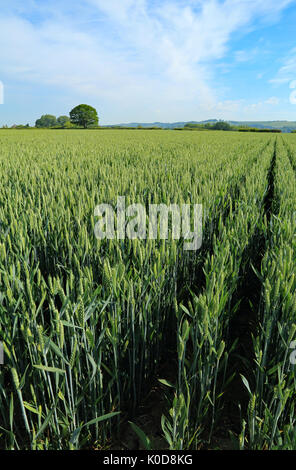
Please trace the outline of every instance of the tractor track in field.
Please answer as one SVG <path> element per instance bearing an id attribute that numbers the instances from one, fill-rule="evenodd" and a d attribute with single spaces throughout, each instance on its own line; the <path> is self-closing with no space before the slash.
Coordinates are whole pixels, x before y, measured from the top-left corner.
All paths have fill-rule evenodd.
<path id="1" fill-rule="evenodd" d="M 238 310 L 229 324 L 229 330 L 227 348 L 229 352 L 233 344 L 237 340 L 235 351 L 230 354 L 228 369 L 228 376 L 235 374 L 234 378 L 225 392 L 223 414 L 221 418 L 220 434 L 214 435 L 213 441 L 226 443 L 226 449 L 232 444 L 229 440 L 229 431 L 235 434 L 240 434 L 242 419 L 246 416 L 249 399 L 248 393 L 241 379 L 241 375 L 245 376 L 252 389 L 254 378 L 250 372 L 250 366 L 255 359 L 252 336 L 256 334 L 258 328 L 261 297 L 261 284 L 256 273 L 260 271 L 263 258 L 265 253 L 268 236 L 264 232 L 262 224 L 258 225 L 243 254 L 237 289 L 233 296 L 233 307 L 240 301 Z M 269 230 L 271 217 L 276 211 L 277 205 L 275 199 L 274 187 L 277 146 L 275 141 L 273 154 L 267 176 L 267 191 L 262 202 L 262 218 L 266 217 L 266 222 Z"/>
<path id="2" fill-rule="evenodd" d="M 231 210 L 234 212 L 236 208 L 236 201 L 240 198 L 241 188 L 245 185 L 246 179 L 246 173 L 255 165 L 263 151 L 271 144 L 269 140 L 252 159 L 247 163 L 244 171 L 240 176 L 237 182 L 237 175 L 231 176 L 229 183 L 229 190 L 222 200 L 220 196 L 219 196 L 213 205 L 216 211 L 214 217 L 208 217 L 204 229 L 204 233 L 202 245 L 195 258 L 191 255 L 191 262 L 189 265 L 189 270 L 192 274 L 192 279 L 184 287 L 184 278 L 186 281 L 186 277 L 181 269 L 177 280 L 178 288 L 177 286 L 178 302 L 186 305 L 188 301 L 188 292 L 190 288 L 197 296 L 203 291 L 206 286 L 206 277 L 203 269 L 207 257 L 213 255 L 214 251 L 214 238 L 219 232 L 220 216 L 224 226 L 226 224 Z"/>

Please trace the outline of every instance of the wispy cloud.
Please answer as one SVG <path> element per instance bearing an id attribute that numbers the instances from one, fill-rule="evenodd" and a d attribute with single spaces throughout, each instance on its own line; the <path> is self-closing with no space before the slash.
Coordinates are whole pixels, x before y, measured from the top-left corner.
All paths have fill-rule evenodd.
<path id="1" fill-rule="evenodd" d="M 277 97 L 271 97 L 265 101 L 264 100 L 264 104 L 273 105 L 278 105 L 280 103 L 280 99 Z"/>
<path id="2" fill-rule="evenodd" d="M 261 112 L 268 107 L 275 107 L 279 105 L 281 101 L 278 97 L 274 97 L 274 96 L 262 101 L 260 101 L 255 103 L 251 103 L 244 106 L 244 112 L 257 111 L 255 112 L 261 111 Z"/>
<path id="3" fill-rule="evenodd" d="M 287 57 L 283 59 L 283 64 L 278 71 L 276 75 L 273 79 L 270 80 L 270 84 L 271 83 L 278 85 L 284 84 L 296 79 L 296 48 L 293 48 L 289 53 Z"/>
<path id="4" fill-rule="evenodd" d="M 263 52 L 262 51 L 262 50 L 256 47 L 257 48 L 255 48 L 248 50 L 240 50 L 236 51 L 234 55 L 237 62 L 249 62 L 255 59 L 258 54 Z"/>

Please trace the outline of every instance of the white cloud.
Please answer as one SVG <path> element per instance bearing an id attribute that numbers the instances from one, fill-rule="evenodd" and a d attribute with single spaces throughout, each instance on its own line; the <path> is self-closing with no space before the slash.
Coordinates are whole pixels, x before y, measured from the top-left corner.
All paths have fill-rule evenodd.
<path id="1" fill-rule="evenodd" d="M 262 101 L 261 101 L 254 103 L 246 104 L 248 105 L 244 106 L 244 112 L 248 112 L 261 111 L 261 112 L 265 110 L 266 108 L 267 107 L 272 106 L 276 106 L 280 104 L 280 100 L 278 97 L 274 97 L 274 96 Z"/>
<path id="2" fill-rule="evenodd" d="M 255 49 L 247 50 L 240 50 L 235 52 L 235 60 L 238 62 L 248 62 L 253 60 L 259 52 L 262 53 L 262 50 L 257 49 L 259 48 L 253 48 Z"/>
<path id="3" fill-rule="evenodd" d="M 270 80 L 270 84 L 271 83 L 278 85 L 284 84 L 296 79 L 296 48 L 293 48 L 290 52 L 288 56 L 283 60 L 283 64 L 282 66 L 278 71 L 276 75 L 273 79 Z"/>
<path id="4" fill-rule="evenodd" d="M 213 105 L 208 107 L 208 111 L 212 112 L 210 113 L 215 113 L 215 116 L 220 119 L 229 119 L 229 120 L 233 119 L 236 114 L 239 113 L 245 103 L 245 102 L 244 98 L 240 100 L 227 100 L 215 102 Z"/>
<path id="5" fill-rule="evenodd" d="M 137 120 L 148 118 L 156 108 L 163 109 L 162 119 L 178 117 L 184 119 L 196 112 L 196 108 L 221 110 L 236 106 L 238 102 L 220 102 L 218 90 L 213 82 L 212 63 L 224 56 L 233 33 L 251 27 L 253 21 L 274 21 L 276 16 L 294 0 L 181 0 L 148 1 L 144 0 L 87 0 L 76 2 L 48 0 L 45 5 L 40 6 L 40 2 L 30 1 L 30 12 L 35 14 L 37 21 L 26 20 L 24 5 L 18 1 L 11 1 L 16 8 L 0 17 L 0 44 L 6 45 L 0 48 L 0 64 L 5 75 L 19 80 L 73 91 L 77 95 L 110 102 L 110 107 L 118 107 L 117 121 L 123 119 L 128 108 Z M 108 112 L 105 108 L 105 114 L 108 120 Z"/>
<path id="6" fill-rule="evenodd" d="M 280 99 L 276 97 L 271 97 L 264 102 L 264 103 L 270 105 L 278 105 L 280 103 Z"/>

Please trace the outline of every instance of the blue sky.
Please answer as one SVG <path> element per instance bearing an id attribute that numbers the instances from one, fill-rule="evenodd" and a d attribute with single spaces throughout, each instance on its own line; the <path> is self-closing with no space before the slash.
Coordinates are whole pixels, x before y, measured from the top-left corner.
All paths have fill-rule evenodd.
<path id="1" fill-rule="evenodd" d="M 77 104 L 86 103 L 97 108 L 101 125 L 125 122 L 166 122 L 200 120 L 213 118 L 235 120 L 296 120 L 296 0 L 75 0 L 21 0 L 0 0 L 0 79 L 4 86 L 4 102 L 0 107 L 0 124 L 32 124 L 43 114 L 65 115 Z"/>

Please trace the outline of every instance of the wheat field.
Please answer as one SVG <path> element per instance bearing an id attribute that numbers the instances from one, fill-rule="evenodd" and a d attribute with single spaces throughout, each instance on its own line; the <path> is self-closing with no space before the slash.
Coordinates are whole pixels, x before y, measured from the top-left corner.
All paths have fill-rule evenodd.
<path id="1" fill-rule="evenodd" d="M 4 348 L 4 364 L 0 366 L 0 449 L 127 449 L 132 447 L 173 450 L 226 448 L 239 449 L 296 449 L 295 407 L 296 376 L 292 358 L 296 332 L 295 270 L 296 264 L 295 212 L 296 202 L 296 136 L 230 132 L 188 132 L 148 130 L 90 130 L 82 131 L 2 130 L 0 134 L 0 339 Z M 202 246 L 197 251 L 184 251 L 182 239 L 97 239 L 94 234 L 96 219 L 94 208 L 102 202 L 116 206 L 117 196 L 125 196 L 127 204 L 203 204 Z"/>

